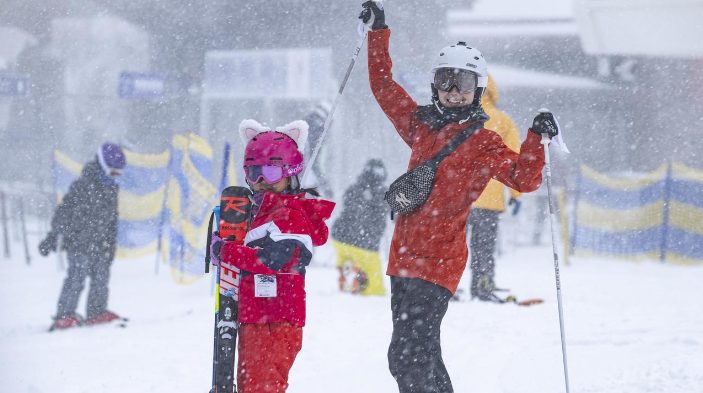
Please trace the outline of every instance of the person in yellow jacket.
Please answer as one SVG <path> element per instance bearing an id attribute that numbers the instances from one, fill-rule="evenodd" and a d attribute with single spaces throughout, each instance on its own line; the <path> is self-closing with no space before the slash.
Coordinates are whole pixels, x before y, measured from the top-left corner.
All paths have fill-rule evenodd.
<path id="1" fill-rule="evenodd" d="M 471 259 L 470 264 L 472 275 L 470 292 L 472 299 L 476 298 L 483 301 L 501 301 L 494 293 L 496 289 L 494 282 L 495 268 L 494 256 L 498 232 L 499 215 L 506 210 L 505 195 L 505 185 L 495 180 L 490 180 L 486 188 L 472 206 L 468 223 L 471 232 L 470 241 Z M 497 108 L 499 96 L 494 79 L 489 75 L 487 89 L 482 99 L 482 105 L 485 112 L 490 116 L 490 120 L 485 124 L 486 128 L 496 131 L 503 139 L 504 143 L 512 150 L 519 152 L 520 140 L 516 126 L 509 116 Z M 520 203 L 517 199 L 520 193 L 509 188 L 510 194 L 509 206 L 512 206 L 512 214 L 515 215 L 519 211 Z"/>
<path id="2" fill-rule="evenodd" d="M 385 183 L 387 172 L 384 163 L 378 159 L 371 159 L 366 164 L 357 181 L 348 188 L 343 197 L 342 210 L 339 217 L 332 226 L 331 236 L 333 244 L 337 252 L 337 265 L 339 272 L 339 289 L 343 292 L 365 295 L 385 295 L 383 281 L 382 262 L 379 254 L 380 242 L 386 227 L 389 208 L 384 199 L 386 188 Z"/>

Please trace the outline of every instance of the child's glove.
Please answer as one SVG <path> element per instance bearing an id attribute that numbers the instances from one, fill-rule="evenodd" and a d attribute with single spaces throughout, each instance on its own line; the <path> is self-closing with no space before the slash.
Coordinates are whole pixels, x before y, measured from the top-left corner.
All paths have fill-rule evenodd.
<path id="1" fill-rule="evenodd" d="M 212 238 L 210 247 L 210 251 L 211 263 L 216 266 L 219 266 L 220 260 L 221 249 L 223 244 L 223 240 L 219 237 L 219 233 L 216 232 L 212 234 Z"/>
<path id="2" fill-rule="evenodd" d="M 42 256 L 47 256 L 52 251 L 56 251 L 57 245 L 57 235 L 52 232 L 50 232 L 45 239 L 41 241 L 38 247 L 39 251 Z"/>
<path id="3" fill-rule="evenodd" d="M 270 268 L 259 258 L 258 254 L 262 250 L 259 248 L 253 248 L 243 245 L 225 241 L 223 247 L 222 253 L 225 255 L 227 260 L 222 262 L 224 264 L 229 264 L 240 269 L 240 270 L 254 274 L 275 274 L 278 272 Z"/>
<path id="4" fill-rule="evenodd" d="M 359 16 L 359 17 L 366 26 L 372 30 L 377 30 L 384 29 L 388 27 L 385 23 L 385 14 L 383 9 L 383 5 L 379 2 L 370 0 L 362 4 L 363 9 Z"/>

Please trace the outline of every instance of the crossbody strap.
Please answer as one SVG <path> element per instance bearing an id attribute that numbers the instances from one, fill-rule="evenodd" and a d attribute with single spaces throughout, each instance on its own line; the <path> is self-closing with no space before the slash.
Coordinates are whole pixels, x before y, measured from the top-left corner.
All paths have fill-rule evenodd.
<path id="1" fill-rule="evenodd" d="M 471 135 L 476 131 L 481 128 L 485 123 L 481 121 L 477 121 L 463 130 L 463 131 L 453 138 L 433 157 L 425 162 L 434 168 L 438 167 L 441 161 L 451 154 L 454 151 Z"/>

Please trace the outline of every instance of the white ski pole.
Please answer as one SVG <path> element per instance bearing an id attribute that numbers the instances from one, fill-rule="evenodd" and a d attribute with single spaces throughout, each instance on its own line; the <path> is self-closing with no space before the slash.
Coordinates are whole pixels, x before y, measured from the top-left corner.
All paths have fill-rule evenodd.
<path id="1" fill-rule="evenodd" d="M 556 283 L 561 340 L 564 375 L 565 379 L 566 393 L 570 393 L 569 386 L 568 370 L 567 361 L 566 344 L 562 302 L 560 276 L 556 239 L 556 212 L 553 206 L 551 175 L 551 166 L 549 148 L 550 139 L 546 134 L 542 134 L 541 144 L 543 145 L 545 157 L 545 168 L 548 196 L 548 200 L 550 221 L 552 245 Z M 546 112 L 547 110 L 541 109 L 540 112 Z"/>
<path id="2" fill-rule="evenodd" d="M 302 179 L 301 184 L 306 184 L 305 181 L 312 168 L 329 128 L 340 97 L 341 97 L 354 67 L 360 51 L 366 39 L 368 32 L 367 27 L 360 22 L 359 29 L 359 33 L 360 37 L 354 50 L 350 63 L 347 68 L 346 73 L 338 90 L 337 94 L 334 99 L 330 110 L 325 120 L 322 132 L 312 152 L 310 159 L 306 161 L 305 170 Z"/>

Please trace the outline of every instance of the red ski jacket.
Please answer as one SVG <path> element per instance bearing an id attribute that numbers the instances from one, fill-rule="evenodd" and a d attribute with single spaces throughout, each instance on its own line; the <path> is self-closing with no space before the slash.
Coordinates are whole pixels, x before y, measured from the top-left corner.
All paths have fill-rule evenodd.
<path id="1" fill-rule="evenodd" d="M 455 292 L 467 262 L 466 223 L 471 204 L 477 199 L 492 177 L 516 191 L 527 192 L 536 190 L 542 182 L 541 172 L 544 164 L 544 156 L 539 135 L 530 131 L 521 148 L 519 154 L 508 148 L 496 132 L 484 128 L 475 132 L 448 157 L 442 161 L 438 169 L 433 190 L 425 204 L 418 210 L 410 214 L 397 217 L 389 258 L 387 274 L 393 276 L 419 278 L 436 284 Z M 405 90 L 393 80 L 391 69 L 392 65 L 389 49 L 390 28 L 369 32 L 368 64 L 371 89 L 377 101 L 411 151 L 408 171 L 432 157 L 466 126 L 458 123 L 449 123 L 439 130 L 434 130 L 416 117 L 418 106 Z"/>
<path id="2" fill-rule="evenodd" d="M 328 228 L 323 220 L 329 219 L 335 204 L 327 200 L 305 199 L 303 194 L 294 195 L 266 193 L 257 213 L 245 238 L 246 247 L 225 241 L 221 251 L 221 263 L 234 265 L 242 271 L 240 286 L 238 313 L 238 322 L 261 324 L 287 321 L 295 326 L 305 326 L 305 269 L 312 257 L 313 247 L 324 244 L 328 237 Z"/>

